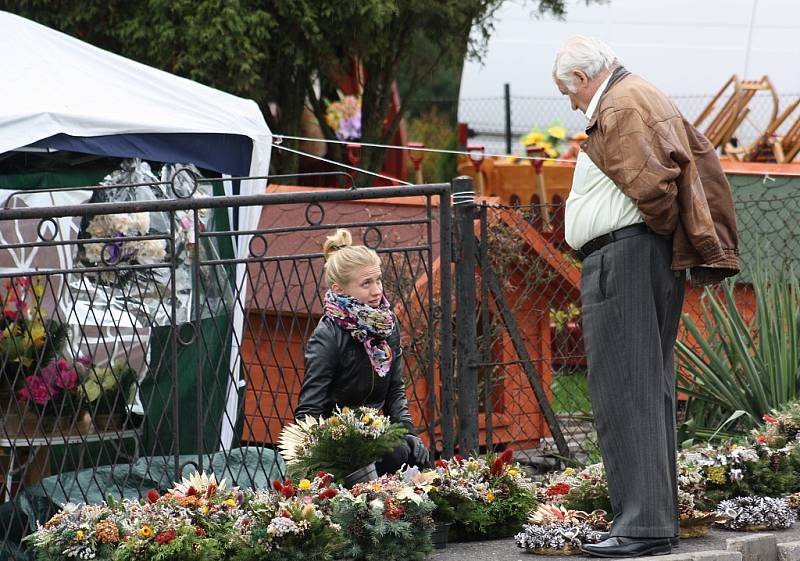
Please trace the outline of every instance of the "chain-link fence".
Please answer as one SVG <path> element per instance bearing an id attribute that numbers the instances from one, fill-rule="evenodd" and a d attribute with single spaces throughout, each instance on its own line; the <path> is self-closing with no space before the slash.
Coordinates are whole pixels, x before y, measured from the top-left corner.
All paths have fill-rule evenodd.
<path id="1" fill-rule="evenodd" d="M 533 129 L 545 130 L 555 123 L 560 123 L 571 134 L 585 130 L 586 121 L 582 114 L 571 110 L 568 100 L 564 96 L 532 97 L 511 95 L 509 105 L 504 97 L 421 100 L 414 105 L 420 111 L 433 108 L 442 113 L 457 115 L 459 122 L 467 123 L 473 135 L 469 143 L 483 145 L 488 153 L 506 154 L 507 131 L 506 126 L 506 112 L 509 111 L 511 153 L 524 155 L 525 151 L 519 139 Z M 750 111 L 735 135 L 739 146 L 748 146 L 758 138 L 769 124 L 773 115 L 774 106 L 772 96 L 767 92 L 761 91 L 756 93 L 748 105 Z M 713 95 L 679 95 L 670 96 L 689 121 L 693 122 L 713 99 Z M 800 93 L 785 93 L 779 95 L 778 112 L 782 110 L 797 99 Z M 777 130 L 779 134 L 790 127 L 794 120 L 790 118 Z M 700 131 L 709 124 L 709 118 L 699 125 Z M 725 97 L 717 105 L 717 111 L 725 101 Z"/>
<path id="2" fill-rule="evenodd" d="M 482 437 L 489 446 L 512 442 L 518 449 L 518 457 L 535 465 L 547 467 L 565 458 L 544 415 L 546 406 L 551 407 L 571 457 L 581 462 L 600 460 L 592 425 L 591 404 L 586 382 L 587 366 L 582 342 L 580 288 L 580 263 L 564 242 L 563 205 L 529 206 L 482 205 L 480 209 L 481 245 L 485 247 L 478 275 L 481 288 L 477 315 L 479 328 L 481 413 L 487 412 Z M 767 265 L 775 271 L 793 267 L 796 275 L 800 270 L 800 226 L 796 218 L 800 210 L 800 179 L 794 177 L 732 176 L 731 181 L 737 214 L 742 272 L 735 279 L 736 306 L 745 319 L 753 318 L 755 303 L 751 283 L 753 267 Z M 708 296 L 703 289 L 687 287 L 684 314 L 699 325 L 703 325 L 704 303 Z M 525 362 L 520 351 L 527 354 L 534 374 L 542 380 L 549 403 L 541 403 L 525 371 Z M 521 339 L 517 341 L 500 316 L 505 304 L 518 322 Z M 490 269 L 500 282 L 501 294 L 493 294 L 485 273 Z M 503 414 L 509 411 L 516 413 L 511 427 L 505 424 Z M 679 336 L 687 341 L 690 336 L 683 325 Z"/>

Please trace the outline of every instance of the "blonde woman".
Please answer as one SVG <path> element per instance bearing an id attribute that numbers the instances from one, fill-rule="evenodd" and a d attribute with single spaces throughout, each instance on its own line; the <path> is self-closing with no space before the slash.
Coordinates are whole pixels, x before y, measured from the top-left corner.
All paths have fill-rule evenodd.
<path id="1" fill-rule="evenodd" d="M 336 406 L 345 407 L 367 406 L 381 409 L 392 421 L 404 424 L 408 430 L 405 444 L 375 464 L 379 474 L 396 471 L 404 463 L 426 467 L 429 463 L 429 453 L 423 442 L 414 433 L 405 393 L 398 322 L 383 291 L 380 259 L 375 251 L 365 246 L 353 246 L 349 230 L 340 229 L 324 241 L 325 273 L 329 288 L 324 299 L 324 314 L 309 340 L 305 351 L 305 375 L 295 416 L 298 420 L 307 416 L 330 416 Z"/>

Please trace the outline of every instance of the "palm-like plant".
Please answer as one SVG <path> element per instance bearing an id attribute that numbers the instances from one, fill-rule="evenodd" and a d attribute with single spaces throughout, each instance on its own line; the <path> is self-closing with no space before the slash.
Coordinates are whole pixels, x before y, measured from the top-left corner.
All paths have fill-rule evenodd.
<path id="1" fill-rule="evenodd" d="M 748 429 L 759 425 L 764 414 L 798 397 L 800 390 L 798 377 L 800 336 L 800 283 L 792 270 L 778 270 L 759 264 L 751 274 L 756 306 L 755 315 L 748 321 L 737 307 L 733 282 L 723 284 L 719 293 L 706 288 L 702 301 L 702 329 L 686 313 L 683 318 L 685 327 L 694 341 L 681 340 L 676 343 L 676 353 L 680 364 L 679 390 L 689 396 L 686 421 L 691 425 L 696 436 L 703 437 L 735 420 L 733 428 Z"/>

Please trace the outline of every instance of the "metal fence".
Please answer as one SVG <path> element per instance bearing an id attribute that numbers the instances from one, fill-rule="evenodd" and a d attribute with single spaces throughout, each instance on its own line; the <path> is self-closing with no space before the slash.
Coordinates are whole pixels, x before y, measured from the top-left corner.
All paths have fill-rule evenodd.
<path id="1" fill-rule="evenodd" d="M 487 153 L 506 153 L 507 131 L 505 113 L 509 113 L 511 153 L 525 155 L 525 150 L 518 140 L 533 129 L 544 130 L 558 122 L 571 134 L 583 131 L 587 122 L 581 113 L 571 110 L 568 100 L 562 96 L 533 97 L 512 95 L 507 99 L 501 95 L 494 97 L 478 98 L 421 100 L 415 104 L 417 111 L 422 112 L 435 108 L 441 113 L 457 115 L 459 122 L 467 123 L 473 135 L 469 143 L 484 145 Z M 750 112 L 735 135 L 740 146 L 747 146 L 757 139 L 770 122 L 773 108 L 772 97 L 766 92 L 757 92 L 749 104 Z M 689 121 L 693 122 L 713 98 L 713 95 L 679 95 L 670 96 Z M 785 93 L 779 95 L 779 112 L 797 99 L 800 93 Z M 789 118 L 778 130 L 778 134 L 792 125 L 793 120 Z M 700 125 L 701 131 L 709 122 L 705 122 Z"/>
<path id="2" fill-rule="evenodd" d="M 55 207 L 66 190 L 16 192 L 0 214 L 0 268 L 2 319 L 0 346 L 0 475 L 0 558 L 21 558 L 19 540 L 66 502 L 102 502 L 107 495 L 139 499 L 150 489 L 166 490 L 188 472 L 207 470 L 241 487 L 264 487 L 284 475 L 284 465 L 273 450 L 282 426 L 291 422 L 303 374 L 303 347 L 321 314 L 323 289 L 321 242 L 337 227 L 350 228 L 356 242 L 375 248 L 382 258 L 385 283 L 404 330 L 404 363 L 415 421 L 431 441 L 439 439 L 440 402 L 433 373 L 449 380 L 452 361 L 450 326 L 432 315 L 434 296 L 444 303 L 436 309 L 449 318 L 450 267 L 432 275 L 440 248 L 449 254 L 449 184 L 400 188 L 332 189 L 233 197 L 196 197 L 198 186 L 179 194 L 175 182 L 90 188 L 97 194 L 111 188 L 146 194 L 145 199 Z M 250 232 L 233 228 L 237 216 L 253 205 L 262 210 L 260 227 Z M 45 206 L 27 207 L 39 196 L 54 202 Z M 433 365 L 433 340 L 444 357 Z"/>
<path id="3" fill-rule="evenodd" d="M 284 472 L 273 448 L 282 426 L 291 421 L 303 374 L 303 347 L 322 311 L 322 240 L 337 227 L 350 228 L 356 241 L 375 248 L 381 257 L 386 289 L 402 326 L 403 358 L 411 412 L 419 431 L 438 455 L 513 448 L 518 458 L 544 470 L 565 462 L 599 460 L 592 427 L 580 322 L 579 265 L 563 242 L 563 208 L 475 205 L 469 179 L 458 179 L 452 188 L 447 184 L 359 189 L 317 189 L 236 197 L 174 197 L 170 183 L 139 187 L 166 191 L 165 200 L 0 209 L 3 326 L 0 341 L 0 465 L 3 478 L 0 510 L 1 553 L 14 555 L 20 539 L 65 501 L 101 501 L 105 495 L 140 497 L 150 488 L 164 489 L 191 470 L 209 470 L 239 486 L 265 486 Z M 733 177 L 744 271 L 758 259 L 791 264 L 800 258 L 800 183 L 793 178 Z M 119 237 L 92 226 L 95 220 L 138 220 L 144 216 L 167 227 L 146 235 Z M 251 205 L 262 208 L 258 229 L 243 232 L 232 227 L 238 214 Z M 698 313 L 702 293 L 689 291 L 684 312 Z"/>

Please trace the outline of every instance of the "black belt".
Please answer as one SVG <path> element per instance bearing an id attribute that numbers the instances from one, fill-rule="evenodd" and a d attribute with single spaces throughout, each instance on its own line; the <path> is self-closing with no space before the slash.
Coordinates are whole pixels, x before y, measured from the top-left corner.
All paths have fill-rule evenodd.
<path id="1" fill-rule="evenodd" d="M 586 259 L 589 255 L 608 244 L 618 240 L 653 232 L 645 223 L 639 223 L 624 227 L 603 235 L 597 237 L 591 240 L 584 245 L 577 251 L 578 257 L 582 260 Z"/>

